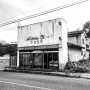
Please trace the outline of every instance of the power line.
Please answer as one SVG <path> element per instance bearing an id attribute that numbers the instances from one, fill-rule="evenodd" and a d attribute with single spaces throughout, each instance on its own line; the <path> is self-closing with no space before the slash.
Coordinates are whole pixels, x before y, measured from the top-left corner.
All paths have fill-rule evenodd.
<path id="1" fill-rule="evenodd" d="M 68 4 L 60 7 L 55 8 L 42 12 L 35 14 L 22 18 L 15 20 L 4 23 L 0 24 L 0 27 L 8 25 L 14 23 L 28 19 L 29 19 L 43 15 L 56 11 L 66 8 L 68 8 L 68 7 L 76 5 L 84 2 L 88 1 L 90 0 L 79 0 L 79 1 Z"/>

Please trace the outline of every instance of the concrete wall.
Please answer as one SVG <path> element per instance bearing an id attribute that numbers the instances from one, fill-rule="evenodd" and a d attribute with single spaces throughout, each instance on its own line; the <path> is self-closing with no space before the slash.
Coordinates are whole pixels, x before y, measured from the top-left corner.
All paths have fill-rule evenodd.
<path id="1" fill-rule="evenodd" d="M 0 55 L 0 70 L 2 70 L 6 68 L 4 67 L 9 67 L 10 60 L 10 56 L 8 54 L 1 57 Z"/>
<path id="2" fill-rule="evenodd" d="M 62 69 L 63 69 L 64 65 L 66 64 L 68 60 L 68 55 L 67 57 L 68 53 L 67 42 L 68 37 L 67 34 L 67 22 L 66 22 L 62 20 L 62 37 L 61 35 L 62 39 L 61 37 L 62 43 L 62 47 L 60 48 L 59 46 L 59 68 Z"/>
<path id="3" fill-rule="evenodd" d="M 81 50 L 79 49 L 73 48 L 69 48 L 69 52 L 68 50 L 69 54 L 69 56 L 71 61 L 77 61 L 83 58 L 83 56 L 81 54 Z"/>

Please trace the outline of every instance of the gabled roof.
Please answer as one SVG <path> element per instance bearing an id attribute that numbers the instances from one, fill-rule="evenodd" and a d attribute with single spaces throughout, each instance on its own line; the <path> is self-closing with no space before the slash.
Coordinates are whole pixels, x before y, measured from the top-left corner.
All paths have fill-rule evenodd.
<path id="1" fill-rule="evenodd" d="M 77 30 L 79 31 L 74 31 L 68 32 L 68 36 L 70 37 L 77 36 L 83 33 L 84 30 Z"/>

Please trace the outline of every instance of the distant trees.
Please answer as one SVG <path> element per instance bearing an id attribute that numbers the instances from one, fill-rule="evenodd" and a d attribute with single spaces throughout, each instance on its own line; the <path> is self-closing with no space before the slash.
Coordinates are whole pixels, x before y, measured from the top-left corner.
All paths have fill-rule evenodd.
<path id="1" fill-rule="evenodd" d="M 0 43 L 0 56 L 1 56 L 5 55 L 6 51 L 6 48 L 4 47 L 5 46 Z"/>
<path id="2" fill-rule="evenodd" d="M 17 50 L 17 45 L 15 44 L 10 44 L 2 45 L 0 42 L 0 56 L 2 56 L 6 54 L 15 55 Z"/>
<path id="3" fill-rule="evenodd" d="M 15 44 L 9 44 L 4 46 L 7 48 L 5 49 L 7 54 L 9 54 L 13 56 L 14 55 L 16 55 L 17 47 L 17 45 Z"/>

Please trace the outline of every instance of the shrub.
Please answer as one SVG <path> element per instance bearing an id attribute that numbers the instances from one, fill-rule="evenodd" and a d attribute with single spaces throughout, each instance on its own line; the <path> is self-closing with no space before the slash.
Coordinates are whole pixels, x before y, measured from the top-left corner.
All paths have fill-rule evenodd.
<path id="1" fill-rule="evenodd" d="M 84 72 L 88 72 L 88 70 L 86 66 L 87 65 L 82 65 L 82 64 L 81 60 L 80 62 L 78 61 L 76 62 L 72 61 L 74 62 L 68 61 L 66 64 L 65 69 L 64 67 L 65 72 L 67 70 L 70 72 L 81 72 L 79 73 Z"/>

